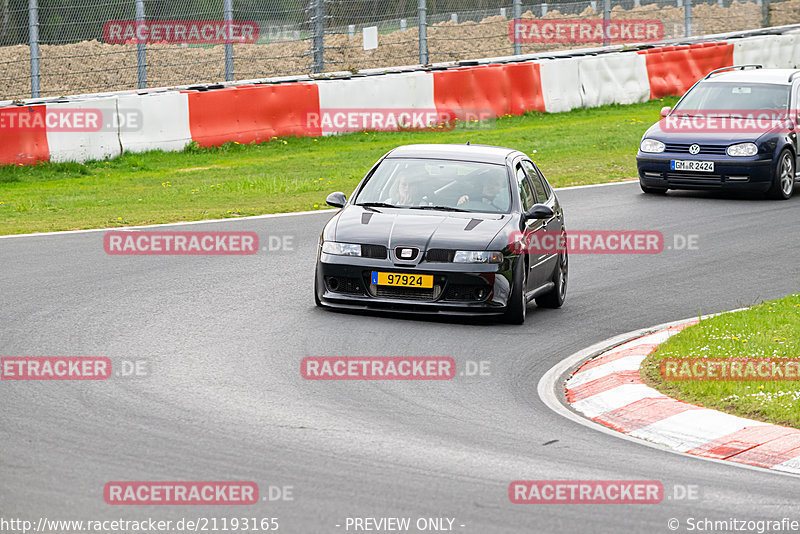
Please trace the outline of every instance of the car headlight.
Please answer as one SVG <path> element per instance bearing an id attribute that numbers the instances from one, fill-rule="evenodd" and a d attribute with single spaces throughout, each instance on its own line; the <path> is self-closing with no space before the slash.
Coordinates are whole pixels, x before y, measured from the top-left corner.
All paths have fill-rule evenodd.
<path id="1" fill-rule="evenodd" d="M 342 243 L 330 241 L 325 241 L 322 245 L 322 252 L 327 254 L 347 256 L 361 256 L 361 244 L 356 244 Z"/>
<path id="2" fill-rule="evenodd" d="M 727 149 L 727 155 L 737 157 L 752 156 L 758 154 L 758 146 L 754 143 L 749 142 L 747 143 L 741 143 L 729 146 Z"/>
<path id="3" fill-rule="evenodd" d="M 643 139 L 641 143 L 640 148 L 642 152 L 651 153 L 659 153 L 664 152 L 665 148 L 665 144 L 664 143 L 654 139 Z"/>
<path id="4" fill-rule="evenodd" d="M 453 260 L 454 263 L 502 263 L 503 259 L 503 255 L 501 252 L 479 251 L 456 251 Z"/>

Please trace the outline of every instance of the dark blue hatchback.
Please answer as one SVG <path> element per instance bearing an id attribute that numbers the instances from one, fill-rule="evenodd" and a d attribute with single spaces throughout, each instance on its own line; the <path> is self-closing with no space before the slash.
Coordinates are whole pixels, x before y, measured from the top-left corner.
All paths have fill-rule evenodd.
<path id="1" fill-rule="evenodd" d="M 765 193 L 771 198 L 789 199 L 793 191 L 799 161 L 798 138 L 798 110 L 800 106 L 800 70 L 786 69 L 766 69 L 747 65 L 714 70 L 693 86 L 672 109 L 666 106 L 661 112 L 662 119 L 647 130 L 642 139 L 637 156 L 638 177 L 644 193 L 662 194 L 671 189 L 741 190 Z"/>

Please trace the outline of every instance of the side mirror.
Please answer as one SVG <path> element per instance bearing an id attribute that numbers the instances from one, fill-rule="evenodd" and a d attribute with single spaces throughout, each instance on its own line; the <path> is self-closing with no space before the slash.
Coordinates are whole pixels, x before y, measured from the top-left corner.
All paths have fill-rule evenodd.
<path id="1" fill-rule="evenodd" d="M 524 213 L 524 220 L 535 219 L 545 219 L 550 218 L 554 216 L 554 211 L 549 207 L 543 204 L 536 204 Z"/>
<path id="2" fill-rule="evenodd" d="M 335 192 L 328 195 L 326 199 L 326 203 L 331 206 L 340 208 L 344 206 L 346 202 L 346 197 L 344 193 L 340 192 Z"/>
<path id="3" fill-rule="evenodd" d="M 666 107 L 662 107 L 660 111 L 660 116 L 663 117 L 667 117 L 672 110 L 673 109 L 669 106 L 664 106 Z"/>

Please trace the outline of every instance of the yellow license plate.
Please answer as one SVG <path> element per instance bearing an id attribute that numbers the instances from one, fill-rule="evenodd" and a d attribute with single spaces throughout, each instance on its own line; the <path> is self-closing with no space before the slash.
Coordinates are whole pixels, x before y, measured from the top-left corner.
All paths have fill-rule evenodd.
<path id="1" fill-rule="evenodd" d="M 379 285 L 422 288 L 433 288 L 433 275 L 424 275 L 405 273 L 391 273 L 372 271 L 372 283 Z"/>

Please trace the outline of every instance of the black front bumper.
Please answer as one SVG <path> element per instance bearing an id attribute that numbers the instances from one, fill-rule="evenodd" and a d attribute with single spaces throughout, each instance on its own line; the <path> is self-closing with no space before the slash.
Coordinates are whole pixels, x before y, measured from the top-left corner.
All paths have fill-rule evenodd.
<path id="1" fill-rule="evenodd" d="M 742 158 L 722 157 L 664 153 L 656 155 L 639 153 L 637 159 L 638 176 L 641 183 L 646 186 L 655 188 L 674 189 L 731 190 L 765 192 L 770 188 L 773 180 L 773 163 L 771 159 Z M 697 160 L 714 162 L 714 173 L 679 171 L 671 170 L 671 160 Z"/>
<path id="2" fill-rule="evenodd" d="M 385 260 L 324 255 L 326 261 L 317 261 L 315 291 L 321 304 L 332 307 L 367 310 L 378 310 L 411 313 L 474 315 L 499 315 L 505 312 L 512 282 L 511 260 L 507 260 L 502 264 L 464 264 L 423 262 L 415 266 L 401 265 Z M 381 286 L 371 283 L 372 271 L 433 275 L 435 286 L 431 289 L 416 289 Z"/>

